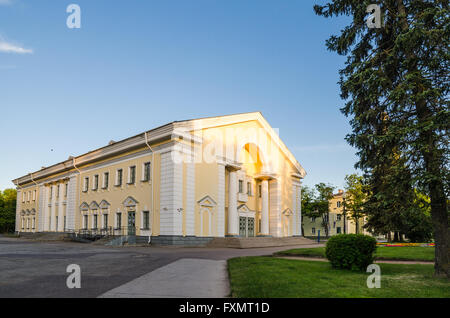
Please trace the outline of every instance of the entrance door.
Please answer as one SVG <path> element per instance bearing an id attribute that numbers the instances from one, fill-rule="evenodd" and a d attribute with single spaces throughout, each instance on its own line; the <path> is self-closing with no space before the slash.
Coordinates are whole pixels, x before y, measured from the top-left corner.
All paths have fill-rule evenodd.
<path id="1" fill-rule="evenodd" d="M 247 221 L 247 231 L 248 237 L 254 237 L 254 218 L 248 218 Z"/>
<path id="2" fill-rule="evenodd" d="M 239 235 L 242 237 L 254 237 L 254 229 L 255 223 L 254 218 L 250 217 L 240 217 L 239 220 Z"/>
<path id="3" fill-rule="evenodd" d="M 247 233 L 246 217 L 240 217 L 239 220 L 239 236 L 244 237 L 246 237 Z"/>
<path id="4" fill-rule="evenodd" d="M 128 211 L 128 235 L 134 235 L 136 234 L 135 223 L 135 213 L 134 211 L 130 211 L 129 213 Z"/>

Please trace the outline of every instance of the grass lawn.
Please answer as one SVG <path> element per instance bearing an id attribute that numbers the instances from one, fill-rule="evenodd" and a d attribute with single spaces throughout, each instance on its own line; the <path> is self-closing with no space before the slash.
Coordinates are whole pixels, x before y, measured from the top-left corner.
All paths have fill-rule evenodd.
<path id="1" fill-rule="evenodd" d="M 434 261 L 435 247 L 377 247 L 376 252 L 376 259 L 379 260 L 385 259 L 386 260 L 406 260 L 429 261 Z M 297 256 L 316 257 L 321 257 L 325 258 L 325 247 L 318 247 L 316 248 L 293 249 L 277 253 L 277 255 Z"/>
<path id="2" fill-rule="evenodd" d="M 241 298 L 290 298 L 294 297 L 302 298 L 315 297 L 322 298 L 335 297 L 339 298 L 354 297 L 441 297 L 450 298 L 450 280 L 433 278 L 433 265 L 379 264 L 381 269 L 381 288 L 369 289 L 366 284 L 369 273 L 333 269 L 328 262 L 307 261 L 299 260 L 280 259 L 269 257 L 242 257 L 228 260 L 231 289 L 231 296 Z"/>

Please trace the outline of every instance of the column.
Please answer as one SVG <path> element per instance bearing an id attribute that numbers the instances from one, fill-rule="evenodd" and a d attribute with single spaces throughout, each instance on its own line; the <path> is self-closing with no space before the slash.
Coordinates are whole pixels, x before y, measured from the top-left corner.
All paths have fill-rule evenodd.
<path id="1" fill-rule="evenodd" d="M 261 181 L 261 204 L 262 202 L 261 209 L 261 224 L 260 235 L 263 236 L 269 236 L 269 198 L 268 181 L 269 180 L 265 179 Z"/>
<path id="2" fill-rule="evenodd" d="M 225 235 L 225 180 L 225 165 L 219 162 L 218 167 L 218 184 L 217 207 L 217 236 L 222 237 L 226 236 Z"/>
<path id="3" fill-rule="evenodd" d="M 238 224 L 237 201 L 237 175 L 236 171 L 230 171 L 229 176 L 229 193 L 228 216 L 228 236 L 239 236 L 238 228 Z"/>

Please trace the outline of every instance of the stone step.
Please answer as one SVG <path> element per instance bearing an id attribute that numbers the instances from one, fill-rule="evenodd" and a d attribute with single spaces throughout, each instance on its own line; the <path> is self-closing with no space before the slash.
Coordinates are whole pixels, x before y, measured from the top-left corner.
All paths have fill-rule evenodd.
<path id="1" fill-rule="evenodd" d="M 303 237 L 282 237 L 284 238 L 264 237 L 242 238 L 236 237 L 227 237 L 223 238 L 214 238 L 206 247 L 215 247 L 238 248 L 247 248 L 270 247 L 286 246 L 301 245 L 309 245 L 314 244 L 314 241 L 308 239 Z"/>

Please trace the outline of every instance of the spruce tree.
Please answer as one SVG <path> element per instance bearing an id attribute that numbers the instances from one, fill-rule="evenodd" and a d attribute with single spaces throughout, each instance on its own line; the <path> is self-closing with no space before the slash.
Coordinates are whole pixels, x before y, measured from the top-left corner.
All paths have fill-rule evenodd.
<path id="1" fill-rule="evenodd" d="M 351 16 L 351 23 L 342 30 L 339 35 L 333 35 L 326 42 L 328 49 L 348 57 L 345 66 L 340 72 L 341 97 L 345 102 L 342 112 L 351 119 L 352 133 L 347 136 L 348 143 L 357 148 L 359 159 L 356 166 L 375 178 L 373 192 L 376 197 L 379 189 L 387 186 L 383 173 L 395 152 L 403 166 L 395 165 L 393 173 L 387 171 L 391 189 L 400 197 L 404 188 L 404 179 L 400 177 L 402 169 L 406 169 L 413 185 L 430 198 L 431 213 L 435 244 L 435 275 L 450 277 L 449 256 L 449 218 L 447 200 L 449 193 L 449 97 L 449 7 L 448 0 L 367 0 L 335 0 L 327 4 L 314 6 L 315 13 L 325 17 L 344 15 Z M 369 28 L 366 22 L 368 15 L 366 11 L 370 4 L 376 4 L 381 8 L 382 19 L 381 28 Z M 385 204 L 381 196 L 379 204 Z"/>

